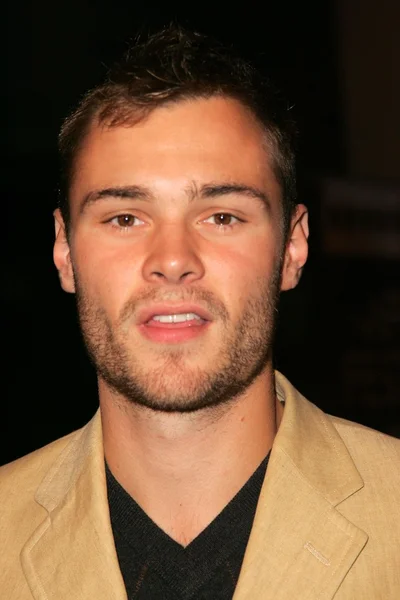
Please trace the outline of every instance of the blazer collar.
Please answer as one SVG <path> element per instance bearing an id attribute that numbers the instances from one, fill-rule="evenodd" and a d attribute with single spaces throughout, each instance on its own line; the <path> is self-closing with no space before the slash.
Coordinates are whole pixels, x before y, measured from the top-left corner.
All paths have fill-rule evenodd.
<path id="1" fill-rule="evenodd" d="M 47 511 L 47 516 L 22 549 L 21 560 L 23 569 L 35 600 L 86 600 L 91 597 L 100 600 L 126 600 L 127 596 L 118 564 L 110 521 L 107 498 L 100 412 L 98 411 L 92 421 L 75 436 L 51 468 L 36 492 L 35 500 Z"/>
<path id="2" fill-rule="evenodd" d="M 261 493 L 234 600 L 256 600 L 260 599 L 288 600 L 294 598 L 331 600 L 347 573 L 367 542 L 368 535 L 345 518 L 338 510 L 340 503 L 363 487 L 363 482 L 347 449 L 328 416 L 302 397 L 281 374 L 276 373 L 276 386 L 278 397 L 285 402 L 284 414 L 272 449 L 265 480 Z"/>

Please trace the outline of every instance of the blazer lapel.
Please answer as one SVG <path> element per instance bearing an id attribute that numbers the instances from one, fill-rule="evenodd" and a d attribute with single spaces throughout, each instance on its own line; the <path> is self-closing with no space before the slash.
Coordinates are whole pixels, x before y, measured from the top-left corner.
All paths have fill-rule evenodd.
<path id="1" fill-rule="evenodd" d="M 234 600 L 290 600 L 294 598 L 326 600 L 332 599 L 347 573 L 367 542 L 368 535 L 343 517 L 338 507 L 342 501 L 363 487 L 363 482 L 343 442 L 328 417 L 316 407 L 300 396 L 283 376 L 277 374 L 277 394 L 285 397 L 284 415 L 272 449 L 265 480 L 260 497 Z"/>
<path id="2" fill-rule="evenodd" d="M 47 515 L 23 548 L 21 560 L 25 575 L 35 600 L 81 600 L 91 598 L 98 600 L 126 600 L 126 594 L 116 555 L 110 522 L 105 479 L 100 412 L 94 418 L 67 447 L 48 473 L 36 493 L 36 501 L 47 510 Z"/>

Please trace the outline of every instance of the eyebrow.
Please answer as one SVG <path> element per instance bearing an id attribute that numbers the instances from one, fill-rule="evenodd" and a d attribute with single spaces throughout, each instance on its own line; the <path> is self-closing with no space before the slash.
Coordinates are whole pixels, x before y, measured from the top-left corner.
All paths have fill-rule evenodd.
<path id="1" fill-rule="evenodd" d="M 154 195 L 146 188 L 142 186 L 137 186 L 120 186 L 107 188 L 90 192 L 86 194 L 80 206 L 80 213 L 85 212 L 88 207 L 103 199 L 111 199 L 115 198 L 126 199 L 131 199 L 149 201 L 154 200 Z"/>
<path id="2" fill-rule="evenodd" d="M 222 196 L 235 195 L 241 195 L 259 201 L 269 212 L 271 208 L 271 203 L 267 194 L 256 187 L 234 182 L 210 183 L 201 185 L 199 188 L 194 181 L 185 190 L 190 202 L 199 199 L 217 198 Z M 147 201 L 155 201 L 155 196 L 147 187 L 136 185 L 131 185 L 127 186 L 120 186 L 105 188 L 100 190 L 92 191 L 85 195 L 81 204 L 80 209 L 81 215 L 90 206 L 101 200 L 108 199 L 123 199 Z"/>
<path id="3" fill-rule="evenodd" d="M 271 209 L 271 204 L 267 194 L 256 187 L 237 183 L 212 183 L 201 186 L 199 196 L 202 198 L 215 198 L 220 196 L 233 195 L 242 195 L 246 197 L 254 199 L 260 202 L 263 206 L 269 210 Z"/>

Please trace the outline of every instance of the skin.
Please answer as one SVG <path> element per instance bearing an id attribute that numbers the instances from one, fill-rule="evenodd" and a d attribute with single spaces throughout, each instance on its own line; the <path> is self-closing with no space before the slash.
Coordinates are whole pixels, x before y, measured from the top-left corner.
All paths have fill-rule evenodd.
<path id="1" fill-rule="evenodd" d="M 55 211 L 56 235 L 54 258 L 64 291 L 77 293 L 81 323 L 86 341 L 97 367 L 106 459 L 115 477 L 148 514 L 166 533 L 184 546 L 194 539 L 216 516 L 250 477 L 272 446 L 283 411 L 275 396 L 271 349 L 277 293 L 296 286 L 307 258 L 307 210 L 299 204 L 292 218 L 288 240 L 282 238 L 281 191 L 271 168 L 271 155 L 262 130 L 249 111 L 238 102 L 228 98 L 215 97 L 181 102 L 156 109 L 136 126 L 110 128 L 93 124 L 78 156 L 70 192 L 71 228 L 68 241 L 60 211 Z M 178 341 L 155 341 L 145 336 L 139 323 L 144 310 L 159 302 L 172 306 L 190 300 L 205 309 L 210 320 L 198 336 Z M 238 191 L 203 197 L 204 186 L 234 183 L 259 191 L 267 202 Z M 147 196 L 116 197 L 114 192 L 97 198 L 99 190 L 130 186 L 146 188 Z M 134 395 L 114 383 L 122 374 L 137 387 Z M 213 393 L 204 398 L 211 381 L 217 381 L 216 389 L 228 389 L 226 398 Z M 239 393 L 235 395 L 226 386 L 235 377 L 243 382 Z M 134 396 L 139 388 L 143 396 Z"/>

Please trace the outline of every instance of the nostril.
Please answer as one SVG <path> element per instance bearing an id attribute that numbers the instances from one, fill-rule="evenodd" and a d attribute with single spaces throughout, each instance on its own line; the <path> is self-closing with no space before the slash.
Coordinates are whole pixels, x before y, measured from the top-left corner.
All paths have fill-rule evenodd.
<path id="1" fill-rule="evenodd" d="M 181 275 L 181 279 L 184 279 L 193 274 L 193 272 L 191 271 L 187 271 L 189 272 L 186 272 Z"/>
<path id="2" fill-rule="evenodd" d="M 164 273 L 157 271 L 153 271 L 151 275 L 152 275 L 153 278 L 158 279 L 166 279 L 166 277 Z"/>
<path id="3" fill-rule="evenodd" d="M 195 274 L 194 273 L 193 271 L 183 272 L 179 277 L 178 275 L 178 280 L 182 280 L 181 281 L 186 279 Z M 154 277 L 159 278 L 166 279 L 168 278 L 166 274 L 162 272 L 157 271 L 153 271 L 152 274 Z"/>

